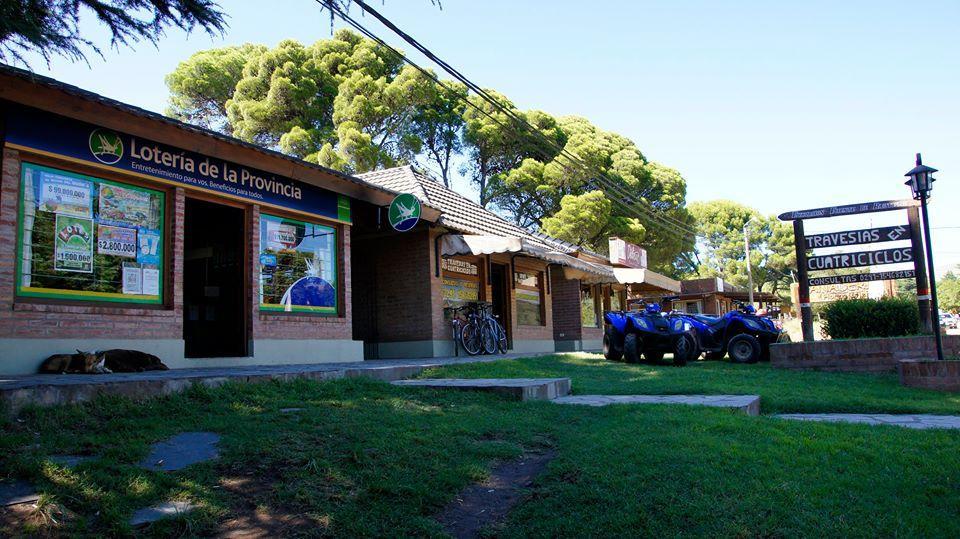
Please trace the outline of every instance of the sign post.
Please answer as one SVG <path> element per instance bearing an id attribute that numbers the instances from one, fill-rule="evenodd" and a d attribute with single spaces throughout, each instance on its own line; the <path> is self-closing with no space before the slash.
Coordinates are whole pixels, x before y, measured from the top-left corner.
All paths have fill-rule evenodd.
<path id="1" fill-rule="evenodd" d="M 915 278 L 917 283 L 919 308 L 922 326 L 926 329 L 930 324 L 930 295 L 922 256 L 923 250 L 920 238 L 917 200 L 888 200 L 782 213 L 778 218 L 783 221 L 792 220 L 794 227 L 796 256 L 798 269 L 798 302 L 804 341 L 814 341 L 812 310 L 810 302 L 810 286 L 867 282 L 879 280 Z M 804 236 L 803 220 L 899 210 L 908 210 L 908 226 L 893 226 L 819 234 Z M 912 262 L 915 270 L 881 272 L 809 278 L 809 271 L 843 269 Z M 807 250 L 888 242 L 910 240 L 912 246 L 868 251 L 848 252 L 818 256 L 807 256 Z"/>
<path id="2" fill-rule="evenodd" d="M 793 225 L 795 237 L 795 245 L 798 275 L 799 295 L 799 310 L 801 317 L 801 328 L 804 341 L 814 341 L 814 332 L 812 314 L 812 308 L 810 302 L 810 287 L 808 276 L 806 257 L 806 252 L 804 238 L 804 229 L 802 219 L 793 220 Z"/>

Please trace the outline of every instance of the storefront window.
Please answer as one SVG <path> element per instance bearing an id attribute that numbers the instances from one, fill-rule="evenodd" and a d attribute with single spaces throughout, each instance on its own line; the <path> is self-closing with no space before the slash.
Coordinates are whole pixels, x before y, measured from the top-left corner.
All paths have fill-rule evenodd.
<path id="1" fill-rule="evenodd" d="M 599 318 L 597 310 L 597 297 L 595 291 L 595 287 L 587 285 L 581 285 L 581 314 L 583 327 L 599 327 Z"/>
<path id="2" fill-rule="evenodd" d="M 536 271 L 526 272 L 517 270 L 515 274 L 515 288 L 517 319 L 518 325 L 536 326 L 543 325 L 543 297 L 542 272 Z"/>
<path id="3" fill-rule="evenodd" d="M 306 312 L 336 314 L 338 309 L 337 276 L 337 247 L 336 228 L 292 219 L 262 214 L 260 222 L 260 251 L 259 255 L 260 309 L 268 311 Z"/>
<path id="4" fill-rule="evenodd" d="M 610 301 L 610 310 L 615 311 L 619 311 L 623 310 L 623 300 L 622 302 L 623 291 L 611 290 Z"/>
<path id="5" fill-rule="evenodd" d="M 443 305 L 446 317 L 450 318 L 450 309 L 462 306 L 466 303 L 479 301 L 480 280 L 478 264 L 457 258 L 445 258 L 440 261 L 443 274 L 442 281 Z"/>
<path id="6" fill-rule="evenodd" d="M 164 196 L 163 192 L 23 162 L 18 237 L 17 292 L 21 296 L 63 299 L 162 304 L 164 265 Z"/>

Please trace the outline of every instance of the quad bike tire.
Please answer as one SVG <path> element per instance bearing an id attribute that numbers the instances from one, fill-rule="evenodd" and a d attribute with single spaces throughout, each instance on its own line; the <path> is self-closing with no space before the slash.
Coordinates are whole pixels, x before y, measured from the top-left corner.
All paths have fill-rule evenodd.
<path id="1" fill-rule="evenodd" d="M 654 364 L 658 363 L 662 361 L 665 354 L 663 351 L 644 351 L 643 354 L 644 359 L 649 363 Z"/>
<path id="2" fill-rule="evenodd" d="M 747 334 L 739 334 L 730 339 L 727 346 L 729 356 L 732 362 L 744 364 L 749 363 L 755 363 L 761 358 L 761 346 L 758 340 L 754 336 Z"/>
<path id="3" fill-rule="evenodd" d="M 684 333 L 678 337 L 674 344 L 673 363 L 676 366 L 683 366 L 699 357 L 700 353 L 700 349 L 696 338 L 689 333 Z"/>
<path id="4" fill-rule="evenodd" d="M 624 335 L 623 351 L 623 355 L 627 363 L 640 363 L 640 352 L 641 340 L 637 334 L 631 332 Z"/>
<path id="5" fill-rule="evenodd" d="M 624 352 L 624 345 L 623 340 L 612 328 L 608 328 L 604 333 L 603 340 L 603 354 L 606 360 L 619 362 L 623 360 Z"/>

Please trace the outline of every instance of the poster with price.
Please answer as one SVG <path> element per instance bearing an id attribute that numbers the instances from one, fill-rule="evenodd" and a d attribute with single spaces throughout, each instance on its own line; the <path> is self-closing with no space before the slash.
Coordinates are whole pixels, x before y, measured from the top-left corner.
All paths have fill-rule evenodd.
<path id="1" fill-rule="evenodd" d="M 39 210 L 48 212 L 86 218 L 91 217 L 92 207 L 92 183 L 88 181 L 40 170 Z"/>
<path id="2" fill-rule="evenodd" d="M 55 259 L 54 270 L 59 271 L 64 271 L 88 273 L 93 273 L 93 220 L 58 214 L 55 220 L 56 233 L 55 246 Z"/>
<path id="3" fill-rule="evenodd" d="M 136 230 L 127 228 L 118 227 L 103 225 L 99 225 L 97 231 L 97 253 L 103 255 L 111 255 L 132 258 L 136 258 L 138 249 L 136 238 L 137 237 Z"/>
<path id="4" fill-rule="evenodd" d="M 139 248 L 137 251 L 136 257 L 139 264 L 159 266 L 160 260 L 161 237 L 159 230 L 144 229 L 142 228 L 137 230 L 137 236 Z"/>

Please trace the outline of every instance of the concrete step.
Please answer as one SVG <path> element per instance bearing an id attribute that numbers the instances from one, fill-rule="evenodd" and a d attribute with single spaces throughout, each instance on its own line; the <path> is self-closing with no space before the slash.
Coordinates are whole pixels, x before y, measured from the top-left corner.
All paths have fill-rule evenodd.
<path id="1" fill-rule="evenodd" d="M 395 385 L 421 387 L 427 387 L 435 389 L 447 389 L 492 392 L 510 399 L 523 401 L 534 400 L 552 400 L 569 394 L 571 385 L 570 378 L 546 378 L 544 379 L 431 379 L 399 380 L 391 383 Z"/>
<path id="2" fill-rule="evenodd" d="M 756 395 L 575 395 L 558 398 L 552 401 L 559 404 L 568 404 L 592 406 L 605 406 L 613 404 L 676 404 L 693 405 L 726 408 L 750 416 L 758 416 L 760 412 L 760 396 Z"/>
<path id="3" fill-rule="evenodd" d="M 847 423 L 855 423 L 873 425 L 889 425 L 915 429 L 960 429 L 960 416 L 948 415 L 913 414 L 885 414 L 875 413 L 867 414 L 845 413 L 822 413 L 818 414 L 777 414 L 772 417 L 793 420 Z"/>

